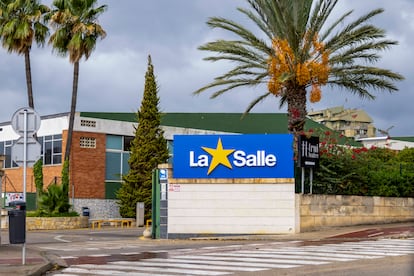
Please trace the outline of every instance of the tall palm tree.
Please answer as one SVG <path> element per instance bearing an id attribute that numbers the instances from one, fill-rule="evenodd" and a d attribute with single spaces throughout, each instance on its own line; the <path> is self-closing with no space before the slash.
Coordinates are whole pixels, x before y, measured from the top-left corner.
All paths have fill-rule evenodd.
<path id="1" fill-rule="evenodd" d="M 27 90 L 28 102 L 29 107 L 34 108 L 34 104 L 32 84 L 31 74 L 30 53 L 33 41 L 34 40 L 38 46 L 43 46 L 49 31 L 48 27 L 43 20 L 45 15 L 50 9 L 46 6 L 41 4 L 36 0 L 0 0 L 0 37 L 2 42 L 2 46 L 10 53 L 14 52 L 25 57 L 25 66 Z"/>
<path id="2" fill-rule="evenodd" d="M 69 55 L 69 60 L 74 66 L 72 95 L 70 111 L 68 134 L 64 159 L 69 160 L 72 138 L 74 119 L 76 107 L 78 89 L 79 67 L 79 63 L 83 56 L 87 60 L 95 48 L 98 38 L 102 39 L 106 36 L 106 32 L 98 23 L 98 17 L 106 10 L 107 6 L 103 5 L 95 8 L 97 0 L 53 0 L 53 9 L 47 18 L 50 22 L 55 31 L 50 37 L 49 44 L 53 44 L 53 50 L 57 52 L 60 56 L 65 56 Z"/>
<path id="3" fill-rule="evenodd" d="M 306 115 L 307 93 L 312 103 L 321 99 L 321 86 L 326 85 L 344 88 L 362 98 L 375 99 L 372 90 L 387 90 L 391 92 L 398 90 L 393 82 L 404 79 L 400 74 L 373 66 L 380 58 L 379 53 L 398 42 L 386 39 L 385 31 L 369 23 L 370 19 L 384 11 L 380 9 L 376 9 L 346 24 L 353 11 L 348 11 L 328 25 L 331 14 L 338 0 L 247 0 L 250 9 L 238 8 L 248 19 L 255 23 L 264 36 L 259 36 L 236 22 L 220 17 L 211 17 L 207 23 L 210 27 L 226 30 L 237 37 L 233 40 L 219 40 L 201 45 L 199 49 L 216 53 L 204 59 L 211 61 L 227 60 L 236 63 L 234 68 L 218 77 L 212 82 L 193 93 L 197 94 L 213 88 L 217 89 L 210 98 L 214 98 L 225 92 L 243 86 L 256 86 L 265 83 L 267 87 L 266 91 L 247 106 L 246 114 L 256 105 L 270 95 L 279 97 L 281 106 L 288 104 L 288 129 L 292 133 L 303 131 Z"/>

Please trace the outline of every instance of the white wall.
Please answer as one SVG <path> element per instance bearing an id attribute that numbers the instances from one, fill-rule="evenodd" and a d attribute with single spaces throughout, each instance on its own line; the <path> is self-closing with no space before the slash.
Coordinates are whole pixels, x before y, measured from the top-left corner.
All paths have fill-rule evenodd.
<path id="1" fill-rule="evenodd" d="M 168 234 L 262 234 L 295 233 L 295 201 L 294 184 L 289 184 L 171 184 L 168 193 Z"/>
<path id="2" fill-rule="evenodd" d="M 391 139 L 393 138 L 383 137 L 375 137 L 371 138 L 363 138 L 359 140 L 364 146 L 364 147 L 369 148 L 373 147 L 386 148 L 393 150 L 402 150 L 405 148 L 414 148 L 414 143 L 412 142 L 397 140 Z"/>

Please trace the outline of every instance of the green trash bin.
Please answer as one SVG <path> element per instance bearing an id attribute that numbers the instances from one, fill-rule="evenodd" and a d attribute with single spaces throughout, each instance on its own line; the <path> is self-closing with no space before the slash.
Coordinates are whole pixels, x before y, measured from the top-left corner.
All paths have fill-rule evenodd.
<path id="1" fill-rule="evenodd" d="M 13 201 L 8 204 L 12 209 L 8 209 L 9 225 L 9 240 L 10 244 L 21 244 L 25 243 L 26 233 L 26 203 L 23 201 Z"/>

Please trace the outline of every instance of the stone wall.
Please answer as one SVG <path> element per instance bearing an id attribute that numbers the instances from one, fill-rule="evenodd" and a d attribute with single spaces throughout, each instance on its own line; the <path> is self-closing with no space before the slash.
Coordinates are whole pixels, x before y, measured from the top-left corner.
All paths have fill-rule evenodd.
<path id="1" fill-rule="evenodd" d="M 369 224 L 414 221 L 414 198 L 377 197 L 359 196 L 329 195 L 306 195 L 296 194 L 296 215 L 300 225 L 300 232 L 312 231 L 320 229 L 324 227 L 356 225 Z"/>
<path id="2" fill-rule="evenodd" d="M 26 217 L 26 230 L 30 231 L 31 230 L 45 230 L 66 229 L 71 229 L 88 228 L 88 218 L 86 217 L 30 217 Z"/>
<path id="3" fill-rule="evenodd" d="M 46 230 L 67 229 L 72 229 L 87 228 L 89 225 L 88 217 L 84 217 L 26 217 L 26 230 Z M 1 229 L 8 229 L 9 219 L 6 210 L 2 210 L 1 221 Z"/>
<path id="4" fill-rule="evenodd" d="M 116 200 L 110 199 L 87 199 L 75 198 L 72 203 L 72 199 L 70 202 L 72 204 L 75 211 L 82 215 L 82 207 L 88 207 L 90 211 L 89 219 L 100 219 L 117 218 L 121 218 L 118 205 L 116 204 Z"/>

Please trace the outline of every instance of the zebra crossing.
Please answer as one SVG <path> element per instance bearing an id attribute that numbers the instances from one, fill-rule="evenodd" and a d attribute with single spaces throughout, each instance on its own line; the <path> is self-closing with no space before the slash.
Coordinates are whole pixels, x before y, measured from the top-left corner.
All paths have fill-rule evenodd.
<path id="1" fill-rule="evenodd" d="M 352 242 L 346 242 L 335 244 L 309 245 L 303 246 L 279 242 L 243 247 L 208 247 L 193 249 L 172 250 L 168 252 L 168 258 L 145 258 L 134 261 L 115 261 L 104 264 L 82 264 L 70 266 L 53 275 L 58 276 L 112 275 L 130 275 L 134 276 L 151 275 L 175 276 L 180 275 L 229 275 L 239 272 L 252 273 L 274 269 L 290 269 L 310 265 L 323 265 L 338 262 L 349 262 L 358 260 L 373 259 L 395 256 L 414 254 L 414 239 L 382 239 L 375 240 Z"/>

